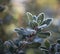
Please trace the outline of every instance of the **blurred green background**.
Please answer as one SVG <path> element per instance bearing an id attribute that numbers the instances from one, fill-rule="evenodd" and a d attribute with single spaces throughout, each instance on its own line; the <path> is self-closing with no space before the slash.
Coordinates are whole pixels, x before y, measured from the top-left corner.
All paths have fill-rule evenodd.
<path id="1" fill-rule="evenodd" d="M 52 43 L 56 43 L 56 40 L 59 39 L 60 39 L 60 0 L 0 0 L 0 5 L 5 6 L 5 10 L 2 12 L 0 12 L 0 38 L 4 41 L 16 36 L 15 33 L 13 33 L 14 28 L 19 27 L 23 27 L 21 26 L 26 27 L 27 27 L 27 19 L 26 12 L 30 12 L 34 15 L 38 15 L 40 13 L 44 12 L 45 14 L 45 18 L 53 18 L 53 21 L 50 27 L 45 29 L 45 31 L 50 31 L 51 32 L 51 36 L 46 38 L 45 39 L 44 43 L 47 39 L 52 45 Z M 35 54 L 33 52 L 29 54 Z M 29 53 L 29 49 L 28 52 L 27 54 Z M 30 50 L 32 51 L 31 48 Z"/>

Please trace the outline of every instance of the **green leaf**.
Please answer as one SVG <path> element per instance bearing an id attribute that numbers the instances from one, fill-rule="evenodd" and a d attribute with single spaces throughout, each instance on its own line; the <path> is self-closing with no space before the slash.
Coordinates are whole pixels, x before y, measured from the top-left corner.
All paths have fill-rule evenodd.
<path id="1" fill-rule="evenodd" d="M 50 47 L 50 42 L 47 40 L 46 39 L 44 43 L 47 49 L 48 48 Z"/>
<path id="2" fill-rule="evenodd" d="M 33 15 L 33 21 L 34 19 L 37 23 L 37 16 L 35 15 Z"/>
<path id="3" fill-rule="evenodd" d="M 38 27 L 38 23 L 35 21 L 31 22 L 30 23 L 30 27 L 34 29 L 37 25 Z"/>
<path id="4" fill-rule="evenodd" d="M 46 38 L 50 36 L 52 34 L 49 32 L 38 32 L 38 34 L 37 35 L 42 38 Z"/>
<path id="5" fill-rule="evenodd" d="M 25 13 L 27 14 L 28 20 L 29 23 L 33 21 L 33 15 L 29 12 Z"/>
<path id="6" fill-rule="evenodd" d="M 44 13 L 40 13 L 37 17 L 37 21 L 39 24 L 40 26 L 43 21 L 45 16 L 44 17 Z"/>
<path id="7" fill-rule="evenodd" d="M 50 36 L 51 33 L 49 32 L 40 32 L 40 34 L 48 36 Z"/>
<path id="8" fill-rule="evenodd" d="M 44 21 L 43 22 L 41 25 L 47 24 L 48 27 L 51 23 L 53 19 L 51 18 L 49 18 Z"/>
<path id="9" fill-rule="evenodd" d="M 41 43 L 35 42 L 31 42 L 33 43 L 28 44 L 28 47 L 33 48 L 37 48 L 41 46 Z"/>

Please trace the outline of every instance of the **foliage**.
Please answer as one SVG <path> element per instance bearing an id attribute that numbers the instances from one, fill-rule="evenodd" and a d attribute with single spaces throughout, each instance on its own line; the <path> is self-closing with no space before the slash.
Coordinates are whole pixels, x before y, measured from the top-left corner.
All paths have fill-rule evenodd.
<path id="1" fill-rule="evenodd" d="M 21 53 L 19 54 L 24 53 L 25 53 L 25 51 L 29 48 L 35 49 L 39 49 L 39 46 L 40 48 L 42 41 L 43 43 L 43 35 L 45 35 L 44 39 L 45 38 L 48 36 L 50 36 L 50 32 L 43 32 L 43 29 L 47 28 L 51 23 L 52 19 L 47 18 L 49 19 L 45 19 L 45 17 L 44 13 L 41 13 L 37 16 L 30 14 L 32 13 L 27 12 L 28 20 L 28 27 L 24 28 L 23 27 L 17 28 L 14 29 L 14 33 L 15 31 L 18 37 L 17 39 L 17 37 L 12 39 L 12 40 L 5 41 L 4 44 L 4 50 L 5 54 L 8 53 L 12 53 L 10 54 L 14 53 L 17 54 Z M 47 40 L 45 43 L 45 46 L 49 47 L 49 44 Z M 41 36 L 40 35 L 42 35 L 42 39 Z"/>
<path id="2" fill-rule="evenodd" d="M 50 46 L 50 44 L 48 40 L 45 40 L 45 44 L 44 42 L 46 48 L 48 49 Z"/>
<path id="3" fill-rule="evenodd" d="M 44 37 L 48 36 L 50 36 L 50 32 L 42 32 L 43 30 L 44 29 L 48 27 L 51 23 L 53 19 L 49 18 L 45 19 L 45 14 L 44 13 L 40 13 L 38 16 L 34 15 L 30 14 L 32 13 L 27 12 L 28 22 L 29 27 L 36 30 L 36 31 L 38 35 L 43 35 Z M 44 35 L 45 35 L 46 36 L 44 36 Z M 40 36 L 40 37 L 41 37 L 42 36 Z"/>

